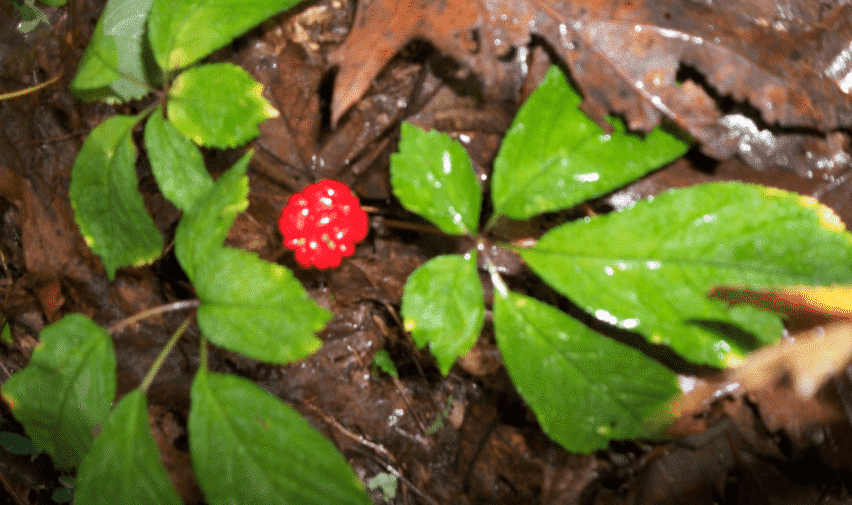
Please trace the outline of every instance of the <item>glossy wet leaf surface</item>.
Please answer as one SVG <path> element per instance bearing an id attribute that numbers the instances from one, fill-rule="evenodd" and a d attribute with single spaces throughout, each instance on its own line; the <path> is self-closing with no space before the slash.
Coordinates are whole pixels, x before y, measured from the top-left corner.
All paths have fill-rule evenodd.
<path id="1" fill-rule="evenodd" d="M 443 232 L 456 235 L 477 233 L 482 195 L 466 151 L 459 143 L 443 133 L 435 131 L 424 131 L 404 122 L 401 127 L 401 138 L 398 152 L 391 157 L 391 177 L 395 194 L 405 208 L 420 215 L 439 227 Z"/>
<path id="2" fill-rule="evenodd" d="M 250 206 L 236 217 L 225 243 L 290 267 L 307 293 L 336 315 L 317 336 L 324 344 L 314 355 L 287 366 L 268 366 L 212 344 L 210 367 L 247 378 L 292 406 L 339 448 L 364 483 L 399 471 L 396 499 L 416 503 L 500 504 L 661 502 L 671 496 L 696 504 L 712 496 L 727 503 L 847 501 L 846 478 L 852 463 L 848 420 L 850 385 L 846 369 L 813 398 L 804 401 L 782 381 L 743 397 L 734 392 L 703 406 L 676 441 L 624 440 L 589 455 L 568 453 L 545 434 L 506 373 L 487 313 L 483 334 L 445 378 L 430 355 L 405 335 L 398 311 L 405 278 L 419 265 L 436 255 L 464 253 L 470 242 L 396 226 L 424 224 L 395 203 L 388 181 L 388 157 L 396 151 L 401 121 L 450 133 L 472 154 L 477 178 L 487 192 L 495 152 L 516 111 L 552 64 L 565 63 L 587 111 L 605 129 L 605 115 L 622 116 L 631 131 L 648 131 L 666 116 L 698 138 L 696 148 L 669 166 L 587 205 L 524 222 L 496 223 L 492 238 L 522 243 L 569 219 L 625 208 L 647 196 L 707 181 L 741 180 L 775 186 L 815 197 L 852 223 L 849 184 L 848 92 L 850 24 L 849 5 L 842 2 L 767 1 L 689 4 L 670 1 L 560 5 L 522 0 L 478 6 L 465 2 L 344 2 L 317 0 L 278 17 L 211 55 L 211 61 L 232 61 L 249 71 L 282 116 L 262 123 L 250 167 Z M 15 30 L 19 18 L 11 3 L 0 4 L 0 38 L 8 43 L 0 53 L 3 93 L 57 80 L 36 93 L 0 102 L 0 307 L 11 342 L 0 353 L 0 363 L 13 374 L 27 365 L 41 329 L 63 313 L 83 312 L 105 327 L 142 310 L 197 296 L 170 247 L 181 213 L 159 193 L 144 155 L 136 163 L 139 190 L 167 245 L 162 259 L 148 266 L 118 269 L 111 283 L 75 225 L 67 191 L 72 163 L 89 132 L 116 111 L 110 105 L 82 103 L 65 90 L 105 2 L 82 0 L 71 7 L 42 8 L 50 22 L 25 35 Z M 322 178 L 334 178 L 351 185 L 370 209 L 371 229 L 367 239 L 340 269 L 321 273 L 300 270 L 281 245 L 273 222 L 291 194 Z M 178 494 L 185 503 L 205 503 L 191 470 L 186 423 L 191 382 L 197 368 L 199 328 L 193 323 L 153 383 L 149 397 L 151 428 Z M 182 311 L 152 318 L 114 334 L 120 395 L 138 385 L 166 338 L 188 314 Z M 24 503 L 52 503 L 53 491 L 68 491 L 47 457 L 20 456 L 3 475 Z M 510 254 L 499 254 L 491 244 L 483 249 L 514 290 L 581 317 L 574 306 L 549 291 Z M 244 153 L 204 149 L 206 166 L 216 180 Z M 375 374 L 371 363 L 379 349 L 387 350 L 400 375 Z M 129 114 L 154 104 L 157 94 L 117 109 Z M 0 429 L 25 433 L 9 415 Z M 409 37 L 427 40 L 397 51 Z M 372 489 L 371 500 L 380 504 L 383 490 Z M 606 334 L 608 325 L 583 319 Z M 143 132 L 137 128 L 133 138 L 142 148 Z"/>
<path id="3" fill-rule="evenodd" d="M 359 4 L 355 26 L 344 44 L 333 53 L 333 60 L 342 66 L 336 83 L 332 117 L 338 118 L 364 95 L 373 79 L 397 51 L 413 39 L 424 38 L 481 76 L 486 86 L 504 81 L 513 68 L 510 57 L 496 65 L 488 56 L 510 54 L 510 47 L 524 47 L 532 37 L 542 37 L 569 69 L 586 102 L 585 110 L 600 122 L 611 112 L 623 116 L 630 130 L 649 131 L 666 116 L 702 142 L 702 150 L 720 158 L 738 154 L 754 167 L 780 165 L 806 175 L 809 170 L 839 169 L 850 162 L 838 140 L 767 125 L 804 126 L 824 132 L 852 123 L 852 101 L 849 97 L 849 42 L 852 38 L 851 7 L 843 2 L 823 11 L 806 2 L 784 1 L 785 16 L 768 2 L 700 6 L 672 0 L 602 6 L 579 2 L 566 7 L 547 1 L 531 3 L 523 0 L 471 6 L 466 0 L 409 2 L 405 0 L 380 0 Z M 723 96 L 752 105 L 756 110 L 725 108 L 717 98 Z M 474 41 L 467 30 L 476 25 L 480 36 Z"/>
<path id="4" fill-rule="evenodd" d="M 545 432 L 571 452 L 588 452 L 606 447 L 610 439 L 646 438 L 653 435 L 647 424 L 647 417 L 658 409 L 678 391 L 675 374 L 639 351 L 594 332 L 566 314 L 535 299 L 511 292 L 495 294 L 494 321 L 497 341 L 509 373 L 524 399 L 528 402 Z"/>
<path id="5" fill-rule="evenodd" d="M 479 336 L 483 326 L 485 309 L 482 289 L 476 267 L 476 254 L 470 254 L 467 258 L 459 255 L 446 255 L 437 257 L 422 265 L 412 273 L 407 282 L 403 293 L 401 313 L 405 327 L 419 347 L 429 346 L 431 353 L 436 357 L 441 372 L 446 375 L 459 356 L 469 350 Z"/>
<path id="6" fill-rule="evenodd" d="M 798 195 L 760 187 L 730 183 L 702 185 L 663 194 L 616 214 L 561 225 L 547 233 L 535 246 L 520 253 L 538 275 L 597 319 L 641 334 L 654 343 L 663 343 L 698 363 L 724 365 L 730 354 L 741 355 L 759 342 L 769 342 L 780 337 L 780 325 L 775 324 L 775 334 L 764 331 L 773 327 L 769 315 L 746 309 L 734 310 L 717 300 L 710 300 L 705 295 L 714 285 L 729 284 L 751 287 L 792 284 L 814 285 L 847 282 L 852 278 L 852 239 L 831 210 Z M 740 326 L 757 340 L 738 340 L 721 337 L 707 325 L 715 321 Z"/>
<path id="7" fill-rule="evenodd" d="M 613 132 L 606 132 L 577 108 L 581 99 L 558 68 L 552 66 L 543 81 L 519 111 L 504 139 L 495 163 L 491 190 L 495 213 L 517 219 L 526 219 L 542 213 L 568 208 L 613 190 L 667 164 L 686 152 L 688 144 L 658 127 L 644 138 L 627 134 L 621 120 L 609 119 Z"/>

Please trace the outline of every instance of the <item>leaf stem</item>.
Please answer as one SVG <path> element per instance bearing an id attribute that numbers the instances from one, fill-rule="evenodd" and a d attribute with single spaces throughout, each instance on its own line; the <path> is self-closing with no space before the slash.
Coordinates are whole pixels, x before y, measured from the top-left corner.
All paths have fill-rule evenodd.
<path id="1" fill-rule="evenodd" d="M 162 349 L 146 375 L 140 386 L 140 390 L 147 393 L 147 391 L 160 367 L 161 367 L 169 353 L 176 344 L 194 318 L 195 314 L 190 314 L 181 324 L 164 347 Z"/>
<path id="2" fill-rule="evenodd" d="M 200 355 L 199 366 L 202 370 L 207 368 L 207 363 L 208 349 L 207 340 L 202 332 L 200 342 Z"/>
<path id="3" fill-rule="evenodd" d="M 507 298 L 509 290 L 499 273 L 495 264 L 491 260 L 490 258 L 486 258 L 486 262 L 488 271 L 492 281 L 493 286 L 499 295 L 503 298 Z"/>
<path id="4" fill-rule="evenodd" d="M 19 97 L 39 90 L 57 81 L 62 75 L 62 72 L 60 74 L 48 80 L 33 86 L 19 90 L 0 94 L 0 101 Z"/>
<path id="5" fill-rule="evenodd" d="M 501 215 L 497 213 L 493 213 L 485 225 L 482 231 L 486 231 L 492 229 L 496 224 Z"/>
<path id="6" fill-rule="evenodd" d="M 440 235 L 447 235 L 447 234 L 435 226 L 416 223 L 393 219 L 389 219 L 379 216 L 376 218 L 380 224 L 386 226 L 397 229 L 410 230 L 425 233 Z"/>
<path id="7" fill-rule="evenodd" d="M 108 331 L 112 334 L 120 331 L 142 319 L 168 312 L 189 309 L 198 307 L 201 302 L 197 299 L 192 300 L 183 300 L 155 307 L 138 313 L 112 324 L 108 327 Z"/>

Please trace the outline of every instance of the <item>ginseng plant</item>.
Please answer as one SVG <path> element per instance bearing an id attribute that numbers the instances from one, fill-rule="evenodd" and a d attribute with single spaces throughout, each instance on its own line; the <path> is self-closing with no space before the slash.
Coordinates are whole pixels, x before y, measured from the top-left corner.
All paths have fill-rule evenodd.
<path id="1" fill-rule="evenodd" d="M 643 138 L 628 134 L 620 120 L 610 119 L 610 134 L 579 111 L 580 98 L 555 66 L 517 114 L 500 147 L 490 179 L 491 216 L 482 220 L 483 188 L 462 145 L 445 134 L 403 124 L 398 152 L 390 158 L 393 191 L 403 206 L 431 222 L 446 234 L 465 237 L 475 245 L 467 253 L 438 255 L 413 271 L 405 286 L 401 310 L 405 327 L 419 346 L 429 346 L 442 373 L 447 374 L 457 358 L 472 347 L 483 331 L 486 311 L 483 283 L 491 291 L 494 337 L 510 377 L 548 435 L 571 452 L 587 452 L 606 447 L 610 440 L 655 437 L 661 421 L 657 415 L 678 390 L 676 373 L 648 354 L 655 346 L 643 346 L 643 351 L 596 331 L 552 305 L 510 288 L 491 252 L 494 247 L 518 255 L 530 271 L 601 325 L 633 333 L 658 346 L 664 346 L 692 363 L 722 367 L 735 364 L 754 347 L 776 341 L 783 332 L 779 315 L 747 305 L 733 305 L 705 296 L 713 286 L 724 285 L 752 288 L 791 285 L 828 285 L 852 281 L 852 238 L 834 213 L 814 199 L 768 187 L 739 183 L 712 183 L 668 191 L 615 212 L 563 222 L 540 236 L 511 236 L 511 222 L 571 208 L 623 186 L 681 156 L 689 145 L 658 127 Z"/>

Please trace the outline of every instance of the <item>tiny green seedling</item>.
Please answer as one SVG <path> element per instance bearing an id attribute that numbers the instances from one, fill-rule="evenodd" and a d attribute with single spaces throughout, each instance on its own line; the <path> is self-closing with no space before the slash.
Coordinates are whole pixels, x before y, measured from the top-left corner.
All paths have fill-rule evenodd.
<path id="1" fill-rule="evenodd" d="M 384 349 L 380 349 L 375 353 L 372 364 L 374 375 L 378 375 L 378 372 L 381 371 L 395 378 L 399 379 L 399 373 L 388 352 Z"/>
<path id="2" fill-rule="evenodd" d="M 382 472 L 367 480 L 366 486 L 370 490 L 377 489 L 381 490 L 384 502 L 388 503 L 395 498 L 399 479 L 391 473 Z"/>
<path id="3" fill-rule="evenodd" d="M 35 0 L 24 0 L 23 4 L 13 0 L 13 5 L 21 17 L 21 20 L 17 26 L 18 31 L 22 33 L 28 33 L 34 30 L 42 23 L 49 25 L 50 22 L 45 13 L 40 8 L 35 5 Z"/>
<path id="4" fill-rule="evenodd" d="M 445 423 L 449 416 L 452 411 L 453 402 L 453 398 L 449 397 L 447 400 L 447 403 L 443 410 L 437 415 L 434 421 L 426 430 L 425 434 L 430 435 L 438 432 L 444 427 Z"/>
<path id="5" fill-rule="evenodd" d="M 11 329 L 8 323 L 4 318 L 0 317 L 0 342 L 8 344 L 12 344 L 14 343 L 13 339 L 11 335 Z"/>

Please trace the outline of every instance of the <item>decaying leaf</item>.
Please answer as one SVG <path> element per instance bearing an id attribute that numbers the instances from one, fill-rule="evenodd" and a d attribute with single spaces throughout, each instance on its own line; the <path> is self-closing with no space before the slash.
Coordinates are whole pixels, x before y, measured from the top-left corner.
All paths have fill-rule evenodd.
<path id="1" fill-rule="evenodd" d="M 408 42 L 415 39 L 428 40 L 478 73 L 486 83 L 497 79 L 500 68 L 496 58 L 507 54 L 512 48 L 526 45 L 529 41 L 529 29 L 535 22 L 535 5 L 524 0 L 473 2 L 462 0 L 439 1 L 431 0 L 371 0 L 359 3 L 353 27 L 343 46 L 331 55 L 331 60 L 341 66 L 335 85 L 331 122 L 336 123 L 345 111 L 367 91 L 373 79 L 399 50 Z"/>
<path id="2" fill-rule="evenodd" d="M 816 4 L 812 2 L 685 2 L 681 0 L 651 0 L 609 4 L 590 0 L 565 4 L 549 0 L 516 0 L 473 2 L 466 0 L 372 0 L 358 3 L 354 25 L 346 41 L 330 58 L 341 67 L 335 84 L 332 118 L 334 123 L 362 97 L 382 68 L 405 44 L 414 39 L 425 39 L 478 75 L 485 87 L 501 78 L 508 56 L 526 57 L 532 34 L 542 38 L 566 64 L 584 96 L 584 109 L 599 120 L 610 113 L 623 115 L 631 129 L 648 131 L 665 117 L 678 124 L 698 140 L 706 153 L 719 159 L 737 155 L 754 167 L 781 166 L 811 177 L 817 171 L 837 172 L 852 165 L 848 135 L 841 131 L 852 124 L 852 3 L 845 0 Z"/>
<path id="3" fill-rule="evenodd" d="M 820 287 L 796 286 L 764 291 L 726 287 L 715 289 L 710 295 L 735 303 L 746 303 L 789 314 L 801 324 L 817 323 L 821 324 L 799 332 L 773 345 L 759 350 L 746 357 L 740 365 L 724 372 L 721 378 L 701 383 L 675 400 L 669 412 L 677 416 L 701 412 L 711 402 L 735 392 L 751 392 L 772 388 L 787 380 L 802 399 L 811 399 L 831 377 L 841 373 L 852 360 L 852 286 Z"/>
<path id="4" fill-rule="evenodd" d="M 727 287 L 718 287 L 711 291 L 710 296 L 722 299 L 732 303 L 745 303 L 785 314 L 788 327 L 801 328 L 808 328 L 835 320 L 852 320 L 852 289 L 847 286 L 815 287 L 806 286 L 797 286 L 793 287 L 765 290 L 756 290 Z"/>

